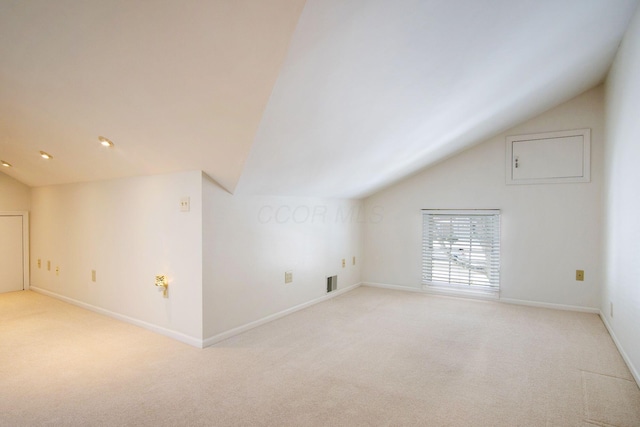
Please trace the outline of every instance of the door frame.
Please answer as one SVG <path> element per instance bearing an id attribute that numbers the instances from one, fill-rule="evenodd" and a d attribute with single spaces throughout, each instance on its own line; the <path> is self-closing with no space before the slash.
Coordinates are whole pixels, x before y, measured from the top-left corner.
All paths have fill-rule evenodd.
<path id="1" fill-rule="evenodd" d="M 28 290 L 30 287 L 30 260 L 29 256 L 30 252 L 29 247 L 29 211 L 0 211 L 0 216 L 22 216 L 22 226 L 23 248 L 23 290 Z"/>

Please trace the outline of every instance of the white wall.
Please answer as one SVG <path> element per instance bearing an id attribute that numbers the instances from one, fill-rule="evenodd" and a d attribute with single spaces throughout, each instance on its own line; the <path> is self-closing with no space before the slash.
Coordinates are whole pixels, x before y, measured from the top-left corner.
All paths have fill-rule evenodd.
<path id="1" fill-rule="evenodd" d="M 326 295 L 326 276 L 338 275 L 338 290 L 359 283 L 362 261 L 361 232 L 364 221 L 362 203 L 358 201 L 256 196 L 232 196 L 206 177 L 203 180 L 203 252 L 204 337 L 208 338 Z M 284 284 L 284 273 L 293 270 L 293 284 Z M 344 257 L 347 263 L 344 269 L 340 263 Z M 356 266 L 351 264 L 352 256 L 356 256 Z"/>
<path id="2" fill-rule="evenodd" d="M 30 188 L 9 176 L 1 172 L 0 173 L 0 212 L 5 211 L 28 211 L 30 207 Z"/>
<path id="3" fill-rule="evenodd" d="M 421 208 L 462 209 L 497 208 L 502 210 L 502 239 L 501 298 L 593 308 L 600 306 L 601 260 L 601 204 L 603 149 L 603 87 L 597 87 L 570 101 L 376 194 L 365 200 L 367 212 L 377 211 L 381 216 L 378 221 L 368 221 L 365 228 L 364 246 L 365 254 L 364 282 L 421 288 Z M 592 144 L 591 183 L 531 185 L 505 185 L 505 136 L 572 129 L 592 128 Z M 575 269 L 585 269 L 585 282 L 575 282 Z"/>
<path id="4" fill-rule="evenodd" d="M 195 344 L 202 338 L 202 297 L 201 172 L 189 172 L 36 188 L 32 189 L 31 244 L 32 286 L 161 328 L 165 333 Z M 165 299 L 154 285 L 155 274 L 165 274 L 170 277 L 169 298 Z M 181 212 L 179 205 L 182 196 L 190 196 L 191 212 Z M 98 282 L 91 282 L 91 272 L 95 268 Z M 42 268 L 37 267 L 38 259 L 42 260 Z M 55 272 L 55 267 L 60 267 L 59 276 Z M 51 271 L 46 268 L 50 259 Z"/>
<path id="5" fill-rule="evenodd" d="M 232 196 L 200 172 L 182 173 L 36 188 L 32 189 L 32 286 L 50 293 L 101 309 L 195 345 L 201 345 L 203 338 L 210 338 L 326 295 L 326 276 L 338 274 L 338 290 L 361 282 L 363 205 L 360 201 L 267 197 Z M 164 299 L 153 284 L 155 274 L 166 274 L 170 277 L 169 298 Z M 179 201 L 184 196 L 190 196 L 191 212 L 180 212 Z M 293 271 L 293 283 L 284 285 L 284 271 Z M 90 281 L 93 268 L 97 271 L 97 284 Z M 341 266 L 342 257 L 347 260 L 346 268 Z M 357 258 L 355 267 L 351 262 L 353 255 Z M 51 271 L 47 270 L 47 261 L 51 261 Z M 42 261 L 41 268 L 36 267 L 38 259 Z M 54 272 L 60 266 L 59 276 Z"/>
<path id="6" fill-rule="evenodd" d="M 602 311 L 638 382 L 640 383 L 640 232 L 640 167 L 638 163 L 640 156 L 640 8 L 636 13 L 628 30 L 609 75 L 606 86 L 606 118 L 607 122 L 605 168 L 605 198 L 606 204 L 604 233 L 606 242 L 604 289 L 602 301 Z M 612 317 L 610 311 L 610 302 L 614 307 Z"/>

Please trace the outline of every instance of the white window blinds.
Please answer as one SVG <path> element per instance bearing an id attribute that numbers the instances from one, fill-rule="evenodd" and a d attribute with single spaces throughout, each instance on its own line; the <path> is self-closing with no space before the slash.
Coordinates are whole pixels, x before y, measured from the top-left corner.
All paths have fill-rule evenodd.
<path id="1" fill-rule="evenodd" d="M 423 268 L 422 281 L 424 285 L 454 287 L 497 292 L 499 288 L 500 264 L 500 210 L 490 210 L 450 211 L 438 210 L 423 210 Z"/>

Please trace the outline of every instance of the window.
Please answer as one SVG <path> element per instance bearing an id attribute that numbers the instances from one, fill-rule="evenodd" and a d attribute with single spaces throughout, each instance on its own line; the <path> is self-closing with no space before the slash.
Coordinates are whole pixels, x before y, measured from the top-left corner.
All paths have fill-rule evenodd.
<path id="1" fill-rule="evenodd" d="M 437 210 L 423 210 L 423 249 L 422 253 L 423 263 L 422 282 L 425 286 L 485 293 L 497 293 L 499 289 L 500 257 L 500 210 L 469 210 L 459 211 Z"/>

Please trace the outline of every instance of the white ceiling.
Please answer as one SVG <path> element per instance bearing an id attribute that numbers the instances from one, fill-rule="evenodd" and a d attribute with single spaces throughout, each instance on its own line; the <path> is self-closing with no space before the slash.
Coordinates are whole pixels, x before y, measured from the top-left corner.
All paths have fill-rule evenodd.
<path id="1" fill-rule="evenodd" d="M 203 170 L 230 191 L 242 193 L 342 197 L 362 197 L 575 96 L 603 81 L 638 0 L 307 0 L 244 0 L 206 1 L 0 0 L 0 158 L 15 165 L 2 171 L 31 186 L 188 170 Z M 98 134 L 114 140 L 115 150 L 98 146 Z M 38 157 L 39 149 L 52 153 L 55 159 L 48 162 Z"/>
<path id="2" fill-rule="evenodd" d="M 227 189 L 233 190 L 238 180 L 305 0 L 166 0 L 0 0 L 0 158 L 15 166 L 2 171 L 31 186 L 190 170 L 203 170 Z M 106 150 L 97 143 L 101 134 L 115 142 L 115 150 Z M 40 149 L 51 153 L 55 158 L 48 162 L 38 156 Z"/>

